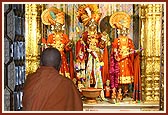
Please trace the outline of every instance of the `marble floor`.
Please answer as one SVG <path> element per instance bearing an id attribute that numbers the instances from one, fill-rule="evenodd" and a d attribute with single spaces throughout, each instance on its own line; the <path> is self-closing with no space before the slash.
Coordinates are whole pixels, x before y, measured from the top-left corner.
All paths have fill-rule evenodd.
<path id="1" fill-rule="evenodd" d="M 151 103 L 153 102 L 149 103 L 139 102 L 129 101 L 125 101 L 113 103 L 111 100 L 97 100 L 97 103 L 86 103 L 86 101 L 83 102 L 83 107 L 84 107 L 83 111 L 101 111 L 114 112 L 118 112 L 116 111 L 121 112 L 121 111 L 125 112 L 127 111 L 131 112 L 135 112 L 150 111 L 150 112 L 153 111 L 159 111 L 159 103 Z"/>

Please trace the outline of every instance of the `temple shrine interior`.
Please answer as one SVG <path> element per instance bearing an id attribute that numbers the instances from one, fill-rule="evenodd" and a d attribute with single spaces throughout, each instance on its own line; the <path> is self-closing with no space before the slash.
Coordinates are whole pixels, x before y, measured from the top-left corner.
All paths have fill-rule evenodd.
<path id="1" fill-rule="evenodd" d="M 65 3 L 59 2 L 45 4 L 43 2 L 34 4 L 26 3 L 21 4 L 13 3 L 4 3 L 2 8 L 4 17 L 2 18 L 3 24 L 2 50 L 3 66 L 2 78 L 3 111 L 22 111 L 23 106 L 22 104 L 23 90 L 24 84 L 28 74 L 35 72 L 40 65 L 40 55 L 43 50 L 49 47 L 57 48 L 61 52 L 62 64 L 59 73 L 68 78 L 71 79 L 80 93 L 83 101 L 83 111 L 107 111 L 111 112 L 118 111 L 154 112 L 159 111 L 164 112 L 165 110 L 166 83 L 165 64 L 166 61 L 165 44 L 166 39 L 165 34 L 166 25 L 165 24 L 165 16 L 166 4 L 163 2 L 155 3 L 126 3 L 114 2 L 104 3 L 100 2 L 90 3 L 89 4 L 84 2 L 78 3 L 69 2 Z"/>

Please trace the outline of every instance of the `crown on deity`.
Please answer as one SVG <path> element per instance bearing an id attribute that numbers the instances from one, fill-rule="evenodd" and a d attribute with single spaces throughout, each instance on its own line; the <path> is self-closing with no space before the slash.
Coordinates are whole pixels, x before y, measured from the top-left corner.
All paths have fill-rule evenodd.
<path id="1" fill-rule="evenodd" d="M 129 29 L 130 27 L 131 18 L 127 13 L 123 12 L 116 12 L 113 14 L 112 15 L 109 20 L 110 25 L 114 28 L 122 29 L 125 28 Z"/>
<path id="2" fill-rule="evenodd" d="M 101 12 L 100 14 L 99 11 L 98 5 L 94 4 L 83 4 L 85 5 L 80 5 L 77 12 L 77 17 L 79 21 L 80 22 L 84 24 L 84 26 L 87 26 L 91 23 L 89 22 L 94 20 L 97 24 L 99 21 L 101 16 Z"/>
<path id="3" fill-rule="evenodd" d="M 44 10 L 41 15 L 42 23 L 46 25 L 56 25 L 58 23 L 63 25 L 64 24 L 65 14 L 61 11 L 55 7 L 51 7 L 49 8 Z"/>

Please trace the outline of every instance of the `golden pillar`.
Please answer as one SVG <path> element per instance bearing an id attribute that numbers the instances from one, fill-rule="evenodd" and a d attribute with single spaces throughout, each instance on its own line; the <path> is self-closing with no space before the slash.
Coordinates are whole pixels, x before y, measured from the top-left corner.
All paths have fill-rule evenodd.
<path id="1" fill-rule="evenodd" d="M 39 61 L 40 50 L 40 46 L 38 45 L 41 40 L 42 36 L 41 33 L 42 29 L 41 31 L 42 26 L 41 21 L 41 13 L 42 5 L 38 4 L 26 4 L 25 7 L 25 38 L 26 42 L 25 40 L 26 46 L 26 76 L 31 73 L 34 72 L 35 72 L 39 65 L 40 59 Z"/>
<path id="2" fill-rule="evenodd" d="M 146 102 L 154 102 L 159 103 L 159 93 L 160 67 L 160 55 L 161 53 L 160 48 L 161 41 L 162 23 L 162 5 L 160 4 L 144 4 L 146 5 L 141 5 L 141 47 L 145 48 L 144 49 L 144 51 L 142 53 L 142 62 L 141 66 L 142 70 L 142 92 L 143 100 Z"/>
<path id="3" fill-rule="evenodd" d="M 144 42 L 145 36 L 144 38 L 145 34 L 144 35 L 145 27 L 145 5 L 140 5 L 140 9 L 139 13 L 140 17 L 139 15 L 141 21 L 140 22 L 140 27 L 139 25 L 140 29 L 140 34 L 141 32 L 140 39 L 140 47 L 144 48 Z M 145 100 L 145 55 L 143 50 L 141 54 L 142 55 L 141 58 L 141 75 L 142 85 L 141 83 L 142 89 L 142 100 Z"/>
<path id="4" fill-rule="evenodd" d="M 165 80 L 164 82 L 164 77 L 167 77 L 164 75 L 166 75 L 164 71 L 165 68 L 164 67 L 165 63 L 164 65 L 165 62 L 164 61 L 165 55 L 163 54 L 166 54 L 164 49 L 166 49 L 166 45 L 164 43 L 166 37 L 165 36 L 165 25 L 164 21 L 165 23 L 165 18 L 164 18 L 166 13 L 165 8 L 166 10 L 166 6 L 164 5 L 161 6 L 163 7 L 162 14 L 162 18 L 163 16 L 162 21 L 162 32 L 161 37 L 162 35 L 161 39 L 162 37 L 161 42 L 161 47 L 160 45 L 161 49 L 161 57 L 160 55 L 161 59 L 160 57 L 161 61 L 160 74 L 160 104 L 159 102 L 160 107 L 159 110 L 165 110 L 164 103 L 165 105 L 164 100 L 164 94 L 165 96 L 164 88 L 164 84 Z"/>

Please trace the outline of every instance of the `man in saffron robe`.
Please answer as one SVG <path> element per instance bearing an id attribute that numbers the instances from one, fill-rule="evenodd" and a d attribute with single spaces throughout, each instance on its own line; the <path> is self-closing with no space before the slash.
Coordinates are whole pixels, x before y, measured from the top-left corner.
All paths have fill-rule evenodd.
<path id="1" fill-rule="evenodd" d="M 83 105 L 79 91 L 78 91 L 73 82 L 69 78 L 65 77 L 64 77 L 58 72 L 60 68 L 61 64 L 61 55 L 59 51 L 57 49 L 53 48 L 47 48 L 42 52 L 41 59 L 41 65 L 37 70 L 37 71 L 27 76 L 27 77 L 23 91 L 23 110 L 26 111 L 79 111 L 83 110 Z"/>

